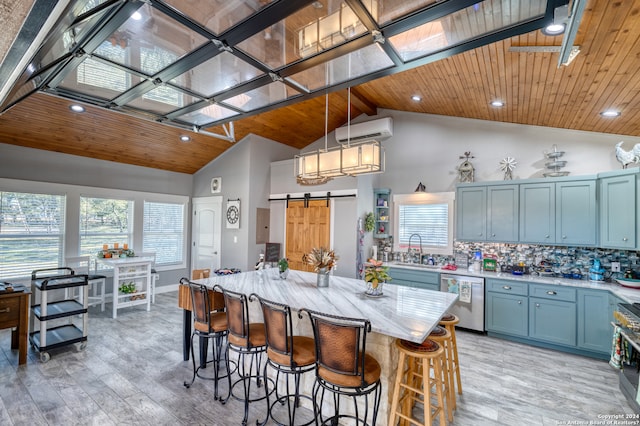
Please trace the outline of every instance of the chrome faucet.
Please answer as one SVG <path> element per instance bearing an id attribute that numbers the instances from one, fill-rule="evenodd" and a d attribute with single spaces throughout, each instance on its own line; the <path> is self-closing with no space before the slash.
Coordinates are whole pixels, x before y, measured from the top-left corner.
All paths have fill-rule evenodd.
<path id="1" fill-rule="evenodd" d="M 413 256 L 411 253 L 411 242 L 413 237 L 416 236 L 419 238 L 420 245 L 418 250 L 419 254 L 419 259 L 418 263 L 421 263 L 422 251 L 422 243 L 421 236 L 417 233 L 413 233 L 415 234 L 411 234 L 409 240 L 407 254 L 408 252 L 408 258 L 410 259 L 410 263 L 414 261 Z"/>

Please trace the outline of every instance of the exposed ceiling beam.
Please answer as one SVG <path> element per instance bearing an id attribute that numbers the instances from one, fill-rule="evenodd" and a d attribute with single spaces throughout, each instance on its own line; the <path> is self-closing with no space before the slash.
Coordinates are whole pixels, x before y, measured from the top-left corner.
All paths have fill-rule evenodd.
<path id="1" fill-rule="evenodd" d="M 351 88 L 351 104 L 363 113 L 369 116 L 377 115 L 377 105 L 371 102 L 356 88 Z"/>

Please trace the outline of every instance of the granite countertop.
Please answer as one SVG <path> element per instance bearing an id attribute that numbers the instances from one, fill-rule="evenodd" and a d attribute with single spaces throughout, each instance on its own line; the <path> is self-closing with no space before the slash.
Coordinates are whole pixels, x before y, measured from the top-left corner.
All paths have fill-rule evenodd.
<path id="1" fill-rule="evenodd" d="M 510 273 L 500 272 L 490 272 L 484 271 L 476 272 L 461 268 L 455 271 L 445 270 L 440 267 L 407 264 L 394 262 L 387 262 L 386 266 L 397 268 L 402 268 L 414 270 L 436 272 L 446 274 L 480 277 L 487 279 L 502 279 L 540 284 L 546 284 L 602 290 L 608 290 L 614 295 L 629 303 L 640 302 L 640 289 L 628 288 L 616 283 L 602 282 L 593 282 L 588 280 L 568 279 L 553 277 L 546 277 L 531 275 L 514 275 Z"/>
<path id="2" fill-rule="evenodd" d="M 400 286 L 385 285 L 383 296 L 374 298 L 364 295 L 366 287 L 365 281 L 331 275 L 329 287 L 321 288 L 316 287 L 316 273 L 291 270 L 286 280 L 280 279 L 277 268 L 268 269 L 223 276 L 216 276 L 194 281 L 212 287 L 217 284 L 224 288 L 249 295 L 253 293 L 272 301 L 289 305 L 293 311 L 305 308 L 328 314 L 356 318 L 367 318 L 371 323 L 372 331 L 393 337 L 405 339 L 418 343 L 422 342 L 438 323 L 444 314 L 458 300 L 458 295 L 454 294 Z"/>

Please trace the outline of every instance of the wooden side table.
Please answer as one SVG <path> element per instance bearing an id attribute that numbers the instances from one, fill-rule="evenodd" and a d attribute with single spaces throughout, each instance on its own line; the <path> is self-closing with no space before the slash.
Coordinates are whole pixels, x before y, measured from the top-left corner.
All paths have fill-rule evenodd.
<path id="1" fill-rule="evenodd" d="M 28 325 L 30 292 L 24 291 L 22 292 L 13 292 L 0 294 L 0 329 L 12 328 L 11 349 L 19 349 L 19 365 L 25 364 L 27 359 L 28 339 Z"/>

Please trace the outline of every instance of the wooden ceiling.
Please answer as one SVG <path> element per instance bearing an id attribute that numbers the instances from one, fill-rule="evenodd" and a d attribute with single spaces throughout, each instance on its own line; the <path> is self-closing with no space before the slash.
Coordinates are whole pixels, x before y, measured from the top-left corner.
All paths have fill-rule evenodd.
<path id="1" fill-rule="evenodd" d="M 591 0 L 587 5 L 575 43 L 582 50 L 568 66 L 557 69 L 558 53 L 511 52 L 511 46 L 559 46 L 562 37 L 546 37 L 538 31 L 499 42 L 401 73 L 369 82 L 352 89 L 352 118 L 362 113 L 370 115 L 378 108 L 434 114 L 634 136 L 640 135 L 640 0 L 599 1 Z M 84 114 L 74 114 L 67 108 L 71 101 L 37 93 L 0 116 L 0 142 L 189 174 L 194 173 L 233 145 L 228 142 L 207 135 L 187 132 L 161 124 L 90 106 Z M 234 122 L 236 141 L 251 133 L 300 149 L 324 136 L 325 97 L 316 98 Z M 330 95 L 329 131 L 347 122 L 347 92 L 341 91 Z M 610 108 L 620 109 L 622 116 L 613 119 L 600 117 L 599 112 Z M 497 98 L 505 102 L 504 108 L 493 108 L 488 103 Z M 193 139 L 188 143 L 180 142 L 179 136 L 186 133 Z M 411 101 L 411 95 L 422 95 L 422 102 Z"/>

